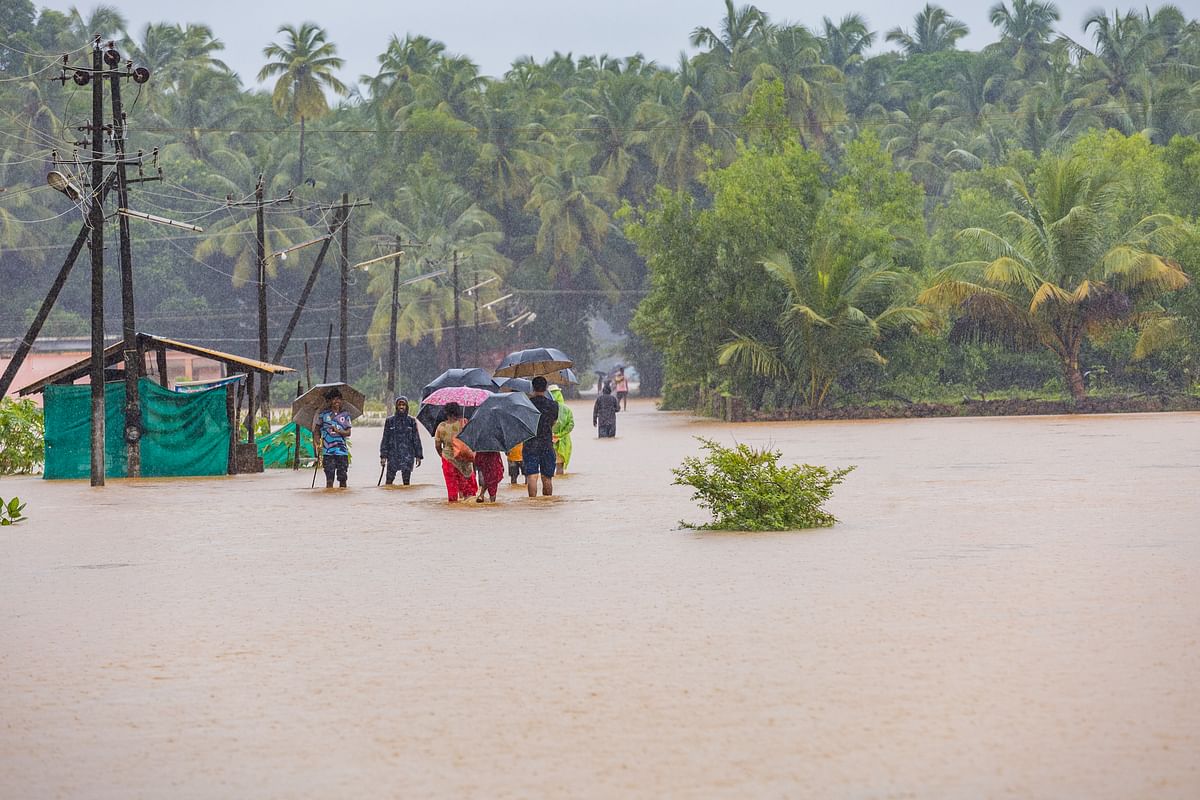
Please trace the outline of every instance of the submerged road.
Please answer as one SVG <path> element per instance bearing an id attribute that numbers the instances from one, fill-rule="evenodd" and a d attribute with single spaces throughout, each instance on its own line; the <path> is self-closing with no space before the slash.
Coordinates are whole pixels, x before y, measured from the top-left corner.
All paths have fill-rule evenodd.
<path id="1" fill-rule="evenodd" d="M 727 425 L 661 412 L 640 400 L 619 416 L 617 440 L 593 439 L 589 402 L 576 402 L 575 458 L 554 499 L 531 501 L 505 484 L 499 505 L 447 507 L 430 443 L 413 488 L 376 489 L 378 429 L 358 428 L 348 491 L 309 490 L 310 473 L 285 471 L 223 479 L 112 481 L 109 485 L 0 478 L 0 495 L 28 499 L 29 521 L 0 531 L 0 798 L 519 797 L 1197 798 L 1200 783 L 1200 414 L 1175 414 Z M 832 529 L 782 534 L 716 534 L 679 530 L 676 521 L 703 519 L 668 470 L 696 448 L 696 435 L 778 446 L 790 460 L 856 468 L 830 504 L 841 523 Z"/>

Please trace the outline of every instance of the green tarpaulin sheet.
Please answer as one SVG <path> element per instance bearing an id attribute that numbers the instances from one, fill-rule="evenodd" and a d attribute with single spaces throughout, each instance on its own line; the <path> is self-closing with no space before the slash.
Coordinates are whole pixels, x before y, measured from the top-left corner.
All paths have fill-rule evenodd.
<path id="1" fill-rule="evenodd" d="M 230 431 L 226 408 L 226 389 L 222 387 L 198 393 L 182 394 L 164 389 L 148 379 L 139 380 L 139 394 L 143 428 L 141 443 L 141 473 L 143 477 L 223 475 L 228 473 Z M 87 478 L 90 474 L 91 417 L 90 410 L 90 387 L 86 385 L 48 385 L 44 391 L 45 438 L 45 479 Z M 125 477 L 127 473 L 124 412 L 125 392 L 124 382 L 112 382 L 105 385 L 105 464 L 107 477 Z"/>
<path id="2" fill-rule="evenodd" d="M 297 428 L 296 423 L 290 422 L 268 435 L 256 440 L 258 456 L 262 457 L 266 468 L 289 468 L 293 466 L 294 452 L 294 435 Z M 307 428 L 300 428 L 301 461 L 315 459 L 312 434 Z"/>

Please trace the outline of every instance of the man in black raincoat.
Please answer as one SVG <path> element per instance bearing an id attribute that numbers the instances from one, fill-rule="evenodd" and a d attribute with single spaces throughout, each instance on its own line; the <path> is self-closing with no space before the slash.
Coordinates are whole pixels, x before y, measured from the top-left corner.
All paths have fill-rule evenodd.
<path id="1" fill-rule="evenodd" d="M 403 485 L 409 485 L 412 469 L 421 463 L 423 456 L 422 449 L 415 419 L 409 415 L 409 405 L 406 397 L 400 396 L 395 399 L 396 414 L 386 419 L 380 447 L 381 466 L 386 466 L 386 483 L 392 486 L 397 472 L 401 474 Z"/>

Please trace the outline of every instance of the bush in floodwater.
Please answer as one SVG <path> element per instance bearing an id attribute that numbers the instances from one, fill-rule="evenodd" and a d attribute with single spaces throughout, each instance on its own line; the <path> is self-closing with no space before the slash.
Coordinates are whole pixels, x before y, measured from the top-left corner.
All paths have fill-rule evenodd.
<path id="1" fill-rule="evenodd" d="M 27 399 L 16 401 L 4 397 L 0 402 L 0 474 L 16 474 L 36 472 L 42 464 L 44 455 L 43 447 L 44 425 L 42 411 L 31 401 Z"/>
<path id="2" fill-rule="evenodd" d="M 19 497 L 13 497 L 7 502 L 0 498 L 0 526 L 7 526 L 14 525 L 26 519 L 22 513 L 26 504 L 20 502 Z"/>
<path id="3" fill-rule="evenodd" d="M 686 527 L 720 530 L 789 530 L 832 526 L 837 520 L 821 508 L 833 491 L 855 467 L 831 470 L 825 467 L 808 465 L 779 466 L 781 452 L 767 448 L 756 449 L 742 443 L 730 448 L 709 439 L 697 437 L 707 455 L 686 458 L 680 467 L 673 469 L 674 484 L 690 486 L 694 490 L 692 498 L 712 513 L 713 521 L 705 525 L 680 524 Z"/>

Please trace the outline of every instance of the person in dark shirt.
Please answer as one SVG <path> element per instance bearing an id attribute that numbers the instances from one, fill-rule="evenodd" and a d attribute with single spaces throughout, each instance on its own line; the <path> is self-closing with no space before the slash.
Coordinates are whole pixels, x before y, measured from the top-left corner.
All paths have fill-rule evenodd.
<path id="1" fill-rule="evenodd" d="M 616 436 L 616 416 L 620 409 L 620 401 L 612 395 L 612 385 L 604 384 L 602 394 L 596 398 L 593 410 L 593 425 L 597 427 L 599 438 L 611 438 Z"/>
<path id="2" fill-rule="evenodd" d="M 415 420 L 409 413 L 409 404 L 406 397 L 400 396 L 395 399 L 395 415 L 388 418 L 385 422 L 380 448 L 381 466 L 386 466 L 386 484 L 392 485 L 398 471 L 405 486 L 409 485 L 413 468 L 420 465 L 423 458 L 422 448 Z"/>
<path id="3" fill-rule="evenodd" d="M 537 485 L 539 473 L 541 477 L 543 495 L 548 496 L 553 494 L 552 480 L 556 470 L 556 456 L 553 440 L 553 430 L 559 414 L 558 403 L 546 394 L 548 384 L 546 378 L 538 376 L 532 380 L 533 392 L 529 398 L 541 414 L 536 435 L 523 444 L 523 470 L 526 476 L 528 494 L 531 498 L 537 496 Z"/>

